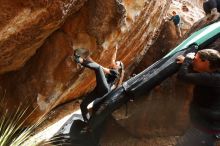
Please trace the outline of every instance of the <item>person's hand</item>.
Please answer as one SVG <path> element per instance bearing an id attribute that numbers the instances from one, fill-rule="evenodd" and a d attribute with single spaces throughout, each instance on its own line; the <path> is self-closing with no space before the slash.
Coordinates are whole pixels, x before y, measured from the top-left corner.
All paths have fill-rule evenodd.
<path id="1" fill-rule="evenodd" d="M 116 50 L 118 50 L 118 42 L 115 46 Z"/>
<path id="2" fill-rule="evenodd" d="M 217 9 L 218 8 L 214 8 L 211 10 L 212 20 L 213 21 L 217 20 L 220 16 L 220 14 Z"/>
<path id="3" fill-rule="evenodd" d="M 186 58 L 194 59 L 195 57 L 195 53 L 193 52 L 189 53 L 186 55 Z"/>
<path id="4" fill-rule="evenodd" d="M 178 64 L 182 64 L 184 61 L 185 57 L 182 55 L 178 55 L 180 56 L 177 56 L 176 60 Z"/>
<path id="5" fill-rule="evenodd" d="M 163 16 L 163 20 L 166 22 L 167 22 L 169 18 L 167 17 L 169 16 L 165 16 L 164 18 Z"/>

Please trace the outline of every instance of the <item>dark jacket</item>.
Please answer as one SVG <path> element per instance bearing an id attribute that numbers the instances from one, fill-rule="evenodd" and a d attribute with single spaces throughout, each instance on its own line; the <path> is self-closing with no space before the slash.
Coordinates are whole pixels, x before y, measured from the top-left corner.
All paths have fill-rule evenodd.
<path id="1" fill-rule="evenodd" d="M 201 73 L 195 72 L 192 71 L 191 67 L 192 59 L 186 58 L 180 69 L 178 73 L 178 77 L 186 82 L 194 84 L 193 97 L 193 99 L 190 106 L 190 115 L 192 122 L 203 129 L 207 129 L 210 131 L 219 131 L 220 129 L 220 73 L 218 72 L 209 73 L 205 72 Z"/>
<path id="2" fill-rule="evenodd" d="M 178 15 L 174 15 L 176 16 L 173 16 L 169 19 L 173 21 L 174 25 L 178 25 L 180 22 L 180 16 Z"/>
<path id="3" fill-rule="evenodd" d="M 206 14 L 210 14 L 212 9 L 215 8 L 217 8 L 218 12 L 220 12 L 220 0 L 208 0 L 208 1 L 203 3 L 203 8 Z"/>
<path id="4" fill-rule="evenodd" d="M 119 73 L 117 69 L 110 69 L 110 74 L 106 74 L 105 76 L 109 85 L 110 88 L 114 85 L 116 81 L 119 77 Z"/>

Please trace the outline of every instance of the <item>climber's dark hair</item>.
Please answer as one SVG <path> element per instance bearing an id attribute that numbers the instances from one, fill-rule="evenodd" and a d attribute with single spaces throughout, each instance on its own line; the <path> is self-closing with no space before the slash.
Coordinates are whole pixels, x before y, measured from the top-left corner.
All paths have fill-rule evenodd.
<path id="1" fill-rule="evenodd" d="M 220 68 L 220 55 L 219 51 L 212 49 L 204 49 L 197 52 L 198 53 L 200 58 L 202 61 L 207 61 L 205 60 L 209 61 L 210 69 L 215 70 L 219 70 Z"/>

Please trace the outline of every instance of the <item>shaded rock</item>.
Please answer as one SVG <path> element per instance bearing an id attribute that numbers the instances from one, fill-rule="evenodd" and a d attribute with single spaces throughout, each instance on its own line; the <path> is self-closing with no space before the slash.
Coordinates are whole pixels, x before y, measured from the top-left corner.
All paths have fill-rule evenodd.
<path id="1" fill-rule="evenodd" d="M 115 52 L 115 45 L 118 44 L 119 48 L 117 56 L 117 59 L 123 61 L 127 69 L 131 70 L 130 68 L 141 60 L 143 56 L 155 40 L 157 33 L 161 26 L 164 15 L 168 8 L 170 1 L 135 1 L 117 1 L 113 0 L 109 1 L 89 1 L 76 13 L 69 15 L 62 27 L 53 33 L 45 40 L 44 44 L 40 47 L 32 58 L 19 70 L 2 75 L 0 81 L 2 89 L 2 94 L 10 100 L 9 105 L 14 105 L 15 98 L 17 103 L 26 101 L 25 97 L 32 101 L 28 103 L 33 107 L 39 106 L 33 118 L 34 119 L 41 113 L 47 112 L 51 110 L 51 108 L 84 95 L 95 87 L 95 82 L 94 74 L 89 69 L 80 68 L 70 59 L 74 49 L 81 47 L 88 49 L 91 53 L 94 60 L 104 66 L 110 66 L 112 57 Z M 73 12 L 75 7 L 71 7 Z M 126 74 L 129 75 L 130 71 Z"/>
<path id="2" fill-rule="evenodd" d="M 122 107 L 113 114 L 116 120 L 110 119 L 105 133 L 101 141 L 102 145 L 165 145 L 175 145 L 177 139 L 176 135 L 181 135 L 189 125 L 189 119 L 188 115 L 189 105 L 191 99 L 192 87 L 181 82 L 176 80 L 176 76 L 173 76 L 164 81 L 161 85 L 157 86 L 152 92 L 146 94 L 146 96 L 139 98 L 132 102 L 128 103 L 128 116 L 125 115 L 125 106 Z M 148 66 L 162 57 L 179 43 L 181 40 L 178 39 L 174 28 L 175 26 L 170 22 L 165 22 L 158 30 L 154 38 L 155 42 L 146 51 L 147 53 L 141 61 L 142 56 L 138 56 L 138 58 L 133 65 L 129 65 L 127 69 L 127 76 L 133 73 L 137 74 Z M 135 71 L 133 72 L 134 67 Z"/>
<path id="3" fill-rule="evenodd" d="M 164 81 L 153 90 L 145 95 L 128 104 L 128 114 L 129 115 L 125 116 L 125 107 L 123 107 L 114 113 L 115 118 L 117 119 L 117 123 L 121 126 L 132 136 L 143 140 L 144 138 L 151 139 L 159 136 L 164 137 L 182 135 L 185 130 L 189 125 L 189 114 L 188 116 L 189 105 L 192 95 L 192 86 L 184 83 L 176 79 L 176 75 L 172 76 Z M 149 66 L 156 61 L 161 58 L 182 41 L 178 37 L 176 32 L 173 23 L 168 21 L 162 25 L 161 30 L 158 34 L 159 35 L 156 41 L 148 50 L 146 54 L 141 61 L 134 70 L 133 74 L 137 74 L 145 69 Z M 199 17 L 193 19 L 192 24 L 187 31 L 194 32 L 197 28 L 202 26 L 204 24 L 197 23 L 193 26 L 194 23 L 203 17 L 202 12 Z M 170 10 L 167 12 L 171 12 L 174 10 L 179 11 L 178 5 L 171 5 Z M 188 3 L 189 6 L 192 5 L 195 7 L 192 3 Z M 190 33 L 187 33 L 185 37 L 188 37 Z M 178 0 L 176 3 L 179 4 Z M 218 41 L 214 43 L 217 44 Z M 155 141 L 156 146 L 157 141 Z M 178 12 L 181 14 L 181 11 Z M 189 17 L 191 17 L 191 13 Z"/>
<path id="4" fill-rule="evenodd" d="M 42 45 L 47 37 L 53 32 L 60 27 L 65 20 L 70 14 L 75 12 L 84 4 L 85 0 L 68 0 L 64 1 L 56 0 L 54 1 L 42 0 L 38 1 L 32 0 L 25 1 L 17 0 L 15 1 L 1 1 L 0 4 L 2 12 L 1 11 L 0 18 L 1 21 L 0 26 L 0 46 L 1 50 L 0 55 L 0 73 L 2 74 L 6 72 L 17 70 L 23 66 L 35 53 L 38 48 Z"/>

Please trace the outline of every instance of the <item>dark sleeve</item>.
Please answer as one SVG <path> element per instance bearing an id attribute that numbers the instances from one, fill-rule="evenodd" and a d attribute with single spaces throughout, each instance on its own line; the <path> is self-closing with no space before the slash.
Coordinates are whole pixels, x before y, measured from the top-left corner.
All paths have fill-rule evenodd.
<path id="1" fill-rule="evenodd" d="M 203 8 L 206 14 L 210 14 L 212 9 L 215 8 L 217 8 L 217 4 L 216 0 L 210 0 L 208 1 L 203 3 Z"/>
<path id="2" fill-rule="evenodd" d="M 192 61 L 193 60 L 189 58 L 185 58 L 184 62 L 181 66 L 178 73 L 178 78 L 186 82 L 191 83 L 197 85 L 214 86 L 220 86 L 220 73 L 206 73 L 208 72 L 198 73 L 190 72 L 189 66 L 191 65 Z"/>
<path id="3" fill-rule="evenodd" d="M 116 79 L 119 75 L 119 72 L 117 70 L 111 69 L 110 70 L 110 75 L 115 77 Z"/>
<path id="4" fill-rule="evenodd" d="M 210 0 L 208 1 L 210 8 L 211 11 L 213 8 L 217 8 L 217 4 L 216 0 Z"/>
<path id="5" fill-rule="evenodd" d="M 180 16 L 178 15 L 176 15 L 177 19 L 177 23 L 181 22 L 180 21 Z"/>

